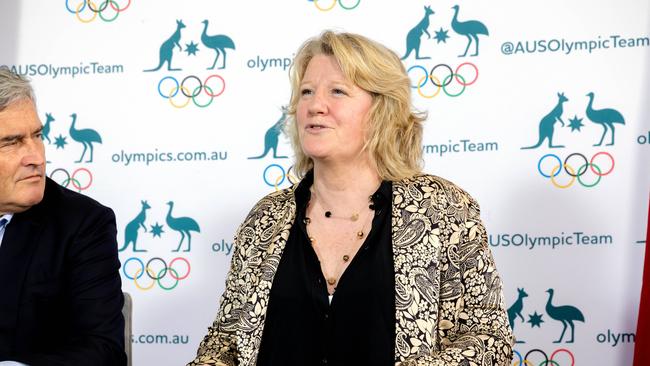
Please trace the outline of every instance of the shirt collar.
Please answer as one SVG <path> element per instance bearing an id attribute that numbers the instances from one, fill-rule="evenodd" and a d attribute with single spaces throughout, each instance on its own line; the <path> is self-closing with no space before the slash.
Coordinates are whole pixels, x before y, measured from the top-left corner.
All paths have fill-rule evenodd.
<path id="1" fill-rule="evenodd" d="M 5 219 L 7 220 L 7 223 L 3 226 L 5 227 L 9 224 L 13 216 L 13 213 L 7 213 L 9 214 L 5 214 L 1 216 L 0 215 L 0 220 Z"/>

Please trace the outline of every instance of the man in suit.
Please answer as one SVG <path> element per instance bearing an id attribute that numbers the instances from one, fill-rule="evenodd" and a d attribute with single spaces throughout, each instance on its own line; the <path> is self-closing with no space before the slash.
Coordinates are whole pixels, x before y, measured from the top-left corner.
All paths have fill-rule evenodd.
<path id="1" fill-rule="evenodd" d="M 25 79 L 2 67 L 0 71 L 0 365 L 127 365 L 124 350 L 124 321 L 121 311 L 123 300 L 117 251 L 115 218 L 112 210 L 87 197 L 64 188 L 46 177 L 42 125 L 37 115 L 32 88 Z"/>

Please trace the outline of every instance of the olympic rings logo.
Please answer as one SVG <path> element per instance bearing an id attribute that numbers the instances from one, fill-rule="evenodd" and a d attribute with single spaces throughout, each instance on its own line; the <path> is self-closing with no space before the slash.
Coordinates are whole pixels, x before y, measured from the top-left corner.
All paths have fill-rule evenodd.
<path id="1" fill-rule="evenodd" d="M 576 180 L 584 187 L 591 188 L 597 185 L 603 176 L 609 175 L 613 170 L 615 166 L 615 161 L 613 156 L 609 152 L 601 151 L 593 155 L 589 161 L 586 156 L 580 153 L 571 153 L 562 161 L 557 155 L 549 153 L 542 156 L 539 160 L 537 166 L 538 171 L 543 177 L 548 178 L 555 187 L 563 189 L 571 187 Z M 548 174 L 544 172 L 543 165 L 548 166 L 548 164 L 543 164 L 548 158 L 553 159 L 558 163 L 553 165 Z M 566 183 L 562 184 L 558 182 L 556 178 L 562 171 L 566 172 L 570 177 Z M 574 160 L 581 157 L 582 163 L 576 171 L 569 163 L 570 159 Z M 596 177 L 592 182 L 585 182 L 582 177 L 590 170 Z M 604 165 L 596 165 L 595 160 L 600 156 L 605 156 L 601 160 L 609 158 L 609 162 Z M 609 167 L 606 169 L 603 167 Z"/>
<path id="2" fill-rule="evenodd" d="M 411 88 L 416 89 L 419 95 L 425 98 L 430 99 L 439 95 L 441 90 L 449 97 L 457 97 L 463 94 L 467 86 L 473 85 L 477 80 L 479 76 L 479 71 L 476 65 L 470 62 L 464 62 L 457 66 L 455 70 L 447 64 L 441 64 L 435 65 L 429 72 L 424 66 L 418 65 L 414 65 L 408 68 L 407 73 L 409 76 L 412 70 L 419 70 L 423 73 L 419 78 L 413 79 L 418 81 Z M 454 82 L 459 84 L 461 88 L 452 89 L 450 86 Z M 464 72 L 468 72 L 464 77 L 461 73 L 461 68 Z M 430 80 L 432 87 L 425 87 Z M 466 71 L 473 69 L 473 71 Z"/>
<path id="3" fill-rule="evenodd" d="M 512 366 L 560 366 L 560 363 L 554 359 L 558 354 L 562 353 L 566 353 L 571 363 L 567 366 L 574 366 L 575 362 L 575 359 L 573 354 L 570 350 L 562 348 L 563 349 L 557 349 L 551 354 L 550 359 L 548 356 L 543 350 L 539 349 L 533 349 L 527 352 L 523 358 L 519 352 L 513 349 L 513 354 L 517 356 L 518 360 L 513 360 Z M 535 353 L 539 353 L 543 359 L 538 363 L 534 362 L 529 359 L 530 356 Z M 564 362 L 562 365 L 566 365 Z"/>
<path id="4" fill-rule="evenodd" d="M 158 92 L 161 97 L 169 100 L 170 104 L 176 108 L 183 108 L 187 106 L 191 100 L 197 107 L 204 108 L 210 105 L 215 97 L 219 97 L 225 91 L 226 85 L 224 78 L 217 74 L 212 74 L 202 81 L 195 75 L 186 76 L 179 84 L 178 80 L 172 76 L 164 76 L 159 82 L 157 88 Z M 207 102 L 202 103 L 197 100 L 203 90 L 207 96 Z M 179 104 L 173 99 L 180 93 L 187 99 Z M 164 83 L 166 85 L 165 90 L 170 90 L 165 94 L 161 89 Z M 213 78 L 212 87 L 207 85 Z M 173 87 L 170 83 L 174 83 Z M 195 84 L 192 86 L 189 84 Z"/>
<path id="5" fill-rule="evenodd" d="M 330 5 L 326 6 L 322 6 L 318 3 L 320 2 L 324 2 L 324 0 L 308 0 L 313 2 L 313 3 L 317 9 L 323 12 L 326 12 L 331 10 L 336 6 L 337 2 L 342 9 L 347 10 L 352 10 L 358 7 L 360 3 L 361 0 L 356 0 L 356 3 L 355 3 L 351 5 L 344 5 L 343 0 L 330 0 L 332 1 Z"/>
<path id="6" fill-rule="evenodd" d="M 293 166 L 289 167 L 286 171 L 281 165 L 273 163 L 269 165 L 265 168 L 263 172 L 262 177 L 265 183 L 269 186 L 274 187 L 276 191 L 280 190 L 279 186 L 285 182 L 285 180 L 291 184 L 295 184 L 299 181 L 292 173 Z M 269 180 L 269 176 L 272 178 Z"/>
<path id="7" fill-rule="evenodd" d="M 95 20 L 99 14 L 99 17 L 106 22 L 113 22 L 118 16 L 122 12 L 131 6 L 131 0 L 128 0 L 126 6 L 121 7 L 116 0 L 106 0 L 102 3 L 98 6 L 91 0 L 83 0 L 76 5 L 71 7 L 70 0 L 66 0 L 66 8 L 70 13 L 74 14 L 79 21 L 83 23 L 89 23 Z M 109 8 L 109 4 L 114 14 L 110 17 L 105 16 L 104 12 Z M 82 18 L 82 13 L 85 9 L 90 9 L 90 17 Z"/>
<path id="8" fill-rule="evenodd" d="M 139 258 L 135 257 L 131 257 L 124 262 L 122 266 L 122 272 L 127 279 L 132 280 L 137 288 L 143 291 L 149 290 L 157 284 L 162 289 L 168 291 L 174 289 L 180 281 L 188 278 L 191 271 L 191 267 L 190 263 L 186 258 L 180 257 L 173 258 L 168 265 L 161 257 L 154 257 L 148 260 L 146 264 Z M 146 285 L 141 285 L 141 278 L 145 275 L 149 278 L 150 283 Z M 173 267 L 178 261 L 186 263 L 178 269 Z M 171 280 L 163 282 L 163 279 L 167 278 L 168 273 Z M 132 262 L 136 262 L 138 266 L 128 265 Z M 155 267 L 151 264 L 158 263 Z"/>
<path id="9" fill-rule="evenodd" d="M 50 178 L 52 179 L 62 186 L 67 188 L 71 184 L 76 189 L 80 192 L 89 188 L 93 181 L 93 176 L 91 172 L 86 168 L 77 168 L 71 175 L 67 170 L 63 168 L 58 168 L 53 170 L 50 174 Z"/>

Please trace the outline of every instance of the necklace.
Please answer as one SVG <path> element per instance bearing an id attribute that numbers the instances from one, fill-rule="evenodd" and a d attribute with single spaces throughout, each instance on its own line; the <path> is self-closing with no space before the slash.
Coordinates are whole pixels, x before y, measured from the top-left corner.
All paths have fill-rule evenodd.
<path id="1" fill-rule="evenodd" d="M 366 235 L 365 229 L 368 224 L 369 220 L 373 215 L 369 214 L 374 210 L 374 205 L 370 205 L 365 217 L 363 221 L 363 225 L 356 231 L 352 241 L 355 243 L 359 240 L 363 239 Z M 309 230 L 309 226 L 312 222 L 311 217 L 305 217 L 304 221 L 308 237 L 315 251 L 314 243 L 316 243 L 316 239 L 311 234 Z M 342 260 L 337 267 L 337 272 L 340 272 L 340 267 L 348 263 L 351 258 L 349 253 L 342 255 Z M 327 282 L 329 286 L 334 286 L 337 282 L 337 277 L 328 275 L 324 273 Z M 353 215 L 349 217 L 333 217 L 337 218 L 347 219 L 356 223 L 359 217 L 359 213 L 353 213 Z M 332 215 L 330 211 L 325 211 L 324 216 L 329 219 Z M 315 200 L 317 204 L 319 200 Z"/>
<path id="2" fill-rule="evenodd" d="M 323 206 L 322 200 L 318 194 L 317 194 L 313 188 L 311 190 L 312 196 L 316 199 L 314 200 L 324 211 L 324 215 L 326 218 L 341 219 L 347 220 L 355 222 L 359 219 L 361 213 L 357 212 L 353 212 L 350 216 L 341 215 L 343 216 L 334 215 L 331 210 L 327 209 Z M 368 197 L 369 206 L 368 207 L 372 210 L 376 209 L 373 202 L 373 197 L 372 195 Z"/>

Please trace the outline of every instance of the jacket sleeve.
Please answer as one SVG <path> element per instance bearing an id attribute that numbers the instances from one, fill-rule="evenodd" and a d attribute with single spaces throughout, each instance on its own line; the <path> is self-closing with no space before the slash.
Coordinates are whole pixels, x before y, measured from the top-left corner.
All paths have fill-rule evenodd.
<path id="1" fill-rule="evenodd" d="M 462 199 L 467 202 L 466 209 L 454 213 L 457 218 L 449 229 L 449 245 L 443 246 L 441 257 L 440 303 L 438 316 L 437 331 L 441 346 L 433 354 L 409 358 L 400 363 L 401 366 L 428 365 L 434 366 L 477 365 L 486 366 L 511 364 L 513 339 L 504 303 L 503 286 L 488 244 L 486 231 L 480 219 L 478 203 L 463 191 Z"/>
<path id="2" fill-rule="evenodd" d="M 115 216 L 111 209 L 103 207 L 87 209 L 84 219 L 78 224 L 78 230 L 71 238 L 67 248 L 64 278 L 65 287 L 64 291 L 65 317 L 68 321 L 69 329 L 60 335 L 65 339 L 56 349 L 37 354 L 21 355 L 15 359 L 31 366 L 46 365 L 50 366 L 55 365 L 77 366 L 88 365 L 126 365 L 126 355 L 124 351 L 124 319 L 122 314 L 123 298 L 119 273 L 120 264 L 117 251 Z"/>
<path id="3" fill-rule="evenodd" d="M 238 229 L 235 236 L 233 255 L 229 271 L 226 280 L 224 293 L 221 298 L 219 309 L 215 320 L 212 326 L 208 328 L 208 332 L 199 345 L 196 358 L 187 365 L 189 366 L 204 365 L 235 366 L 238 355 L 236 334 L 238 322 L 245 298 L 246 282 L 242 275 L 242 271 L 247 255 L 247 243 L 253 242 L 254 232 L 251 224 L 255 218 L 257 209 L 255 207 Z"/>

